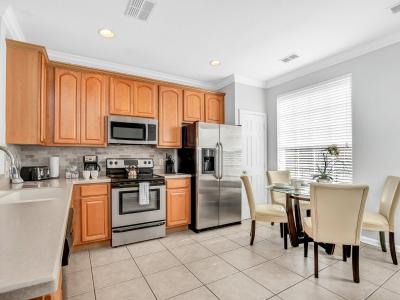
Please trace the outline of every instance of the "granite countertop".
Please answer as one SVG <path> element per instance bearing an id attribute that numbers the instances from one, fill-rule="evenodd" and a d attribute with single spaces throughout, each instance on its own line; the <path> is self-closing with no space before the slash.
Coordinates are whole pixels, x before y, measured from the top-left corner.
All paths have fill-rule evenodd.
<path id="1" fill-rule="evenodd" d="M 192 174 L 177 173 L 173 174 L 157 173 L 156 175 L 162 176 L 167 179 L 182 178 L 188 178 L 192 177 Z"/>
<path id="2" fill-rule="evenodd" d="M 74 184 L 80 184 L 110 182 L 110 178 L 100 177 L 96 180 L 84 180 L 80 179 L 74 180 L 56 179 L 34 182 L 25 182 L 19 185 L 11 185 L 7 179 L 3 177 L 0 181 L 0 285 L 0 299 L 28 299 L 54 292 L 58 285 L 58 278 L 61 267 L 61 261 L 71 197 Z"/>

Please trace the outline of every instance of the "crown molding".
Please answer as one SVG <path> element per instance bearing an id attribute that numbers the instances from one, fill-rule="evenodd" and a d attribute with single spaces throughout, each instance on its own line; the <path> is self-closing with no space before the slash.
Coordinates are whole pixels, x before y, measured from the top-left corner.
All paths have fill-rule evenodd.
<path id="1" fill-rule="evenodd" d="M 7 34 L 10 38 L 21 41 L 26 41 L 25 35 L 24 34 L 15 15 L 14 11 L 11 5 L 9 5 L 6 9 L 2 17 L 3 21 L 7 28 Z"/>
<path id="2" fill-rule="evenodd" d="M 266 81 L 253 79 L 236 74 L 234 75 L 235 79 L 235 82 L 238 83 L 250 86 L 261 88 L 265 88 L 267 87 L 267 83 Z"/>
<path id="3" fill-rule="evenodd" d="M 51 60 L 64 63 L 80 65 L 92 68 L 102 69 L 105 70 L 148 78 L 158 80 L 171 82 L 179 84 L 192 86 L 209 90 L 215 90 L 215 85 L 211 83 L 187 78 L 179 76 L 143 68 L 131 66 L 98 59 L 77 55 L 67 53 L 49 49 L 47 49 L 47 53 L 50 59 Z"/>
<path id="4" fill-rule="evenodd" d="M 394 44 L 400 42 L 400 32 L 395 34 L 389 35 L 355 47 L 337 54 L 318 61 L 305 66 L 282 75 L 266 81 L 266 88 L 271 88 L 293 80 L 298 78 L 309 74 L 350 60 L 375 51 L 380 49 Z"/>
<path id="5" fill-rule="evenodd" d="M 218 81 L 214 84 L 214 88 L 217 90 L 220 90 L 231 84 L 235 82 L 235 79 L 234 74 L 232 74 L 228 76 L 219 81 Z"/>

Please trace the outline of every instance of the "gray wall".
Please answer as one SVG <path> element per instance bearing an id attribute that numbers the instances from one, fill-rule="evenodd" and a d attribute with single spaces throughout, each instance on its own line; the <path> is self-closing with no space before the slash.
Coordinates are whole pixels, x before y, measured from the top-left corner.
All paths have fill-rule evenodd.
<path id="1" fill-rule="evenodd" d="M 239 122 L 239 114 L 238 112 L 240 109 L 252 111 L 266 113 L 267 105 L 266 106 L 267 100 L 267 94 L 265 89 L 257 87 L 247 85 L 239 83 L 236 83 L 235 89 L 236 107 L 236 124 L 240 123 Z"/>
<path id="2" fill-rule="evenodd" d="M 277 165 L 276 109 L 276 100 L 278 95 L 293 90 L 346 74 L 352 73 L 353 77 L 352 107 L 353 125 L 353 182 L 369 184 L 370 188 L 366 209 L 377 210 L 379 205 L 379 200 L 386 175 L 395 175 L 400 176 L 400 121 L 399 117 L 400 111 L 400 43 L 399 43 L 325 69 L 302 77 L 267 90 L 268 132 L 268 165 L 270 169 L 275 169 Z M 370 237 L 377 239 L 377 234 L 366 234 Z M 400 219 L 397 225 L 397 232 L 400 232 Z M 400 211 L 396 214 L 399 220 Z"/>
<path id="3" fill-rule="evenodd" d="M 239 111 L 240 109 L 258 112 L 266 113 L 266 104 L 267 96 L 265 88 L 261 88 L 233 82 L 222 89 L 220 91 L 225 93 L 225 124 L 234 125 L 239 124 Z"/>
<path id="4" fill-rule="evenodd" d="M 224 112 L 225 124 L 234 125 L 235 123 L 235 113 L 236 109 L 235 98 L 235 84 L 234 82 L 219 90 L 224 93 L 225 93 L 224 104 Z"/>

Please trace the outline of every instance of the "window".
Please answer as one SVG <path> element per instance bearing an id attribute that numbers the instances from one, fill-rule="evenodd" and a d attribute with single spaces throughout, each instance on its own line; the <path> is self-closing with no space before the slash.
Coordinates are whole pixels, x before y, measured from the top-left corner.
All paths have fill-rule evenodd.
<path id="1" fill-rule="evenodd" d="M 327 81 L 299 90 L 278 96 L 277 107 L 278 166 L 280 170 L 290 170 L 293 178 L 310 181 L 313 175 L 318 174 L 317 166 L 322 164 L 322 157 L 321 153 L 327 146 L 335 144 L 339 147 L 340 153 L 339 160 L 334 167 L 332 173 L 334 180 L 341 182 L 352 182 L 352 121 L 351 102 L 352 78 L 350 74 L 342 77 Z"/>

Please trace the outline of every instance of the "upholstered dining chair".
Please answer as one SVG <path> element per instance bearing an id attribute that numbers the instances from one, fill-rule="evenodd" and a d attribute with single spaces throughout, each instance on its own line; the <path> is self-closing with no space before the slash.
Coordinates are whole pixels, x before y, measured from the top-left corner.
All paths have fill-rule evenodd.
<path id="1" fill-rule="evenodd" d="M 291 178 L 290 171 L 284 170 L 279 170 L 275 171 L 268 171 L 266 172 L 267 180 L 267 184 L 272 185 L 278 183 L 292 184 L 291 183 Z M 278 204 L 284 206 L 282 207 L 286 207 L 286 194 L 272 191 L 270 193 L 272 204 Z M 309 202 L 310 201 L 305 201 L 301 200 L 299 201 L 300 207 L 300 209 L 304 211 L 305 210 L 307 214 L 307 216 L 310 216 L 310 212 L 311 206 Z M 283 229 L 281 225 L 281 238 L 283 235 Z"/>
<path id="2" fill-rule="evenodd" d="M 369 231 L 378 231 L 380 234 L 380 240 L 382 251 L 386 253 L 385 232 L 389 232 L 389 241 L 390 251 L 393 263 L 393 264 L 398 265 L 396 254 L 394 233 L 395 231 L 395 221 L 396 209 L 398 205 L 400 196 L 400 177 L 388 176 L 385 181 L 383 192 L 380 199 L 380 205 L 379 212 L 372 212 L 366 211 L 363 218 L 362 229 Z"/>
<path id="3" fill-rule="evenodd" d="M 250 234 L 251 238 L 250 241 L 250 245 L 253 245 L 255 236 L 256 228 L 256 221 L 274 222 L 278 223 L 283 224 L 284 232 L 284 249 L 287 249 L 287 237 L 288 233 L 287 220 L 287 214 L 285 210 L 282 205 L 274 204 L 255 204 L 255 201 L 252 186 L 249 177 L 246 175 L 242 175 L 241 178 L 244 185 L 248 201 L 252 223 L 251 224 L 251 230 Z"/>
<path id="4" fill-rule="evenodd" d="M 318 278 L 318 243 L 340 244 L 343 245 L 343 260 L 345 261 L 347 257 L 347 248 L 352 247 L 352 253 L 353 280 L 357 283 L 360 281 L 359 274 L 359 247 L 360 243 L 361 227 L 367 194 L 369 189 L 367 185 L 337 184 L 332 184 L 312 183 L 310 188 L 311 216 L 304 219 L 303 226 L 305 232 L 304 255 L 306 258 L 308 254 L 308 242 L 312 239 L 314 242 L 314 276 Z"/>

